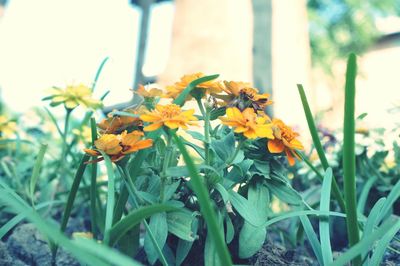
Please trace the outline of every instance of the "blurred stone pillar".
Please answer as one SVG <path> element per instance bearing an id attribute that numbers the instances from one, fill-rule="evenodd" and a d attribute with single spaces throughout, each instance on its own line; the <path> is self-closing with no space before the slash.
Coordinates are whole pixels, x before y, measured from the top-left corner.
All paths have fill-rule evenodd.
<path id="1" fill-rule="evenodd" d="M 298 125 L 303 129 L 307 129 L 306 123 L 296 84 L 300 83 L 304 85 L 307 91 L 311 105 L 313 96 L 310 86 L 311 72 L 311 60 L 309 38 L 306 0 L 272 0 L 272 72 L 273 90 L 272 99 L 274 102 L 274 116 L 280 118 L 291 125 Z"/>
<path id="2" fill-rule="evenodd" d="M 252 8 L 250 0 L 204 0 L 200 1 L 196 0 L 176 0 L 175 5 L 176 11 L 174 24 L 170 57 L 165 72 L 160 75 L 158 82 L 162 85 L 170 84 L 176 81 L 184 74 L 198 72 L 202 72 L 206 74 L 221 74 L 221 79 L 233 80 L 252 81 L 252 31 L 253 29 Z"/>

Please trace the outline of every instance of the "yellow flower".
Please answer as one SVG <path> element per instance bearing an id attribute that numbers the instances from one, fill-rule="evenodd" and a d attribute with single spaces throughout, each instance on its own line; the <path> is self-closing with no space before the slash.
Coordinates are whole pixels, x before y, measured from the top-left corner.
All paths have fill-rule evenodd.
<path id="1" fill-rule="evenodd" d="M 269 94 L 259 94 L 259 89 L 251 87 L 251 84 L 244 82 L 224 81 L 224 84 L 220 86 L 223 91 L 228 94 L 227 96 L 221 95 L 216 95 L 216 97 L 223 99 L 228 102 L 229 106 L 235 106 L 242 110 L 248 107 L 252 107 L 256 111 L 260 110 L 264 110 L 266 106 L 267 106 L 273 103 L 269 100 L 270 96 Z"/>
<path id="2" fill-rule="evenodd" d="M 152 88 L 148 90 L 146 90 L 146 89 L 143 85 L 139 84 L 139 86 L 136 92 L 136 93 L 145 98 L 151 98 L 160 97 L 162 94 L 162 90 L 156 88 Z"/>
<path id="3" fill-rule="evenodd" d="M 126 155 L 137 151 L 143 149 L 151 147 L 153 140 L 149 139 L 142 140 L 143 132 L 138 131 L 134 131 L 128 134 L 126 130 L 123 133 L 118 135 L 112 134 L 106 134 L 102 135 L 99 139 L 95 141 L 95 149 L 83 149 L 86 153 L 92 156 L 99 156 L 102 154 L 98 151 L 100 150 L 110 156 L 111 161 L 115 162 L 121 159 Z M 100 161 L 105 158 L 100 158 L 94 161 Z"/>
<path id="4" fill-rule="evenodd" d="M 15 134 L 17 130 L 17 123 L 9 119 L 5 116 L 0 116 L 0 137 L 9 137 Z"/>
<path id="5" fill-rule="evenodd" d="M 182 91 L 193 81 L 200 78 L 205 76 L 203 73 L 199 72 L 197 73 L 182 76 L 179 82 L 177 82 L 173 85 L 168 86 L 166 87 L 167 93 L 163 96 L 169 98 L 174 98 L 174 99 L 179 96 Z M 196 86 L 196 88 L 200 88 L 205 90 L 205 93 L 217 93 L 221 92 L 221 88 L 217 81 L 211 80 L 212 81 L 207 81 L 200 84 Z"/>
<path id="6" fill-rule="evenodd" d="M 232 108 L 227 108 L 226 113 L 227 117 L 220 117 L 220 119 L 224 125 L 235 127 L 234 132 L 238 133 L 242 133 L 245 137 L 249 139 L 262 138 L 266 138 L 273 139 L 274 137 L 271 125 L 269 122 L 269 118 L 265 115 L 259 116 L 258 117 L 256 112 L 251 108 L 246 108 L 242 113 L 237 107 L 230 107 Z"/>
<path id="7" fill-rule="evenodd" d="M 269 140 L 267 145 L 268 149 L 271 153 L 280 153 L 285 152 L 289 163 L 292 166 L 295 162 L 295 158 L 301 161 L 301 159 L 296 150 L 303 150 L 304 148 L 301 142 L 296 138 L 300 135 L 298 133 L 293 131 L 292 129 L 279 119 L 273 119 L 272 123 L 273 125 L 273 130 L 275 139 Z"/>
<path id="8" fill-rule="evenodd" d="M 43 100 L 51 100 L 51 106 L 57 106 L 63 103 L 67 109 L 73 109 L 82 104 L 84 107 L 93 109 L 100 108 L 102 105 L 101 101 L 92 98 L 92 92 L 90 88 L 82 84 L 77 85 L 69 85 L 64 89 L 54 87 L 51 91 L 51 95 Z"/>
<path id="9" fill-rule="evenodd" d="M 127 116 L 112 115 L 105 119 L 104 119 L 99 123 L 96 125 L 100 128 L 100 132 L 103 134 L 115 134 L 123 132 L 125 130 L 130 127 L 135 127 L 140 129 L 143 125 L 143 122 L 139 117 Z M 138 115 L 142 114 L 146 109 L 144 108 L 140 108 L 137 110 L 127 110 L 124 112 L 128 112 L 133 114 Z"/>
<path id="10" fill-rule="evenodd" d="M 146 122 L 152 123 L 144 128 L 145 131 L 153 131 L 158 129 L 163 126 L 166 126 L 172 129 L 180 128 L 187 129 L 189 125 L 197 125 L 197 119 L 194 115 L 195 110 L 191 109 L 186 111 L 181 110 L 180 106 L 173 104 L 167 105 L 156 105 L 155 110 L 146 113 L 140 116 L 140 119 Z"/>
<path id="11" fill-rule="evenodd" d="M 80 129 L 73 129 L 72 132 L 74 134 L 77 136 L 86 143 L 90 143 L 92 138 L 91 129 L 91 128 L 87 126 L 84 126 Z"/>

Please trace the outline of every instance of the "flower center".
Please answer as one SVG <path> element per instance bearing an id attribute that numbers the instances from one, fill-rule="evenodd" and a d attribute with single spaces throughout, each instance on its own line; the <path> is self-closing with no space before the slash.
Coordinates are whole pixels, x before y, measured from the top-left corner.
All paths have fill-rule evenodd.
<path id="1" fill-rule="evenodd" d="M 179 106 L 174 104 L 170 104 L 172 105 L 165 106 L 161 112 L 161 115 L 164 117 L 171 118 L 180 114 L 181 112 L 181 110 Z"/>

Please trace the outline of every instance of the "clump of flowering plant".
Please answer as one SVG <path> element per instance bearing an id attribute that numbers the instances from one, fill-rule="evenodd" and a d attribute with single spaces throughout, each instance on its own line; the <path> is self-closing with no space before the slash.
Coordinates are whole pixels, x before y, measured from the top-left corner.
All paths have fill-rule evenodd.
<path id="1" fill-rule="evenodd" d="M 204 247 L 204 258 L 207 264 L 214 264 L 218 258 L 209 254 L 215 249 L 226 255 L 223 250 L 210 240 L 210 234 L 218 235 L 223 232 L 215 231 L 216 216 L 233 229 L 225 233 L 223 245 L 229 245 L 236 238 L 240 257 L 245 258 L 252 256 L 264 243 L 266 233 L 264 225 L 269 216 L 270 193 L 288 203 L 296 205 L 301 204 L 301 198 L 290 186 L 279 155 L 286 155 L 291 166 L 294 162 L 293 155 L 297 157 L 297 150 L 303 149 L 297 134 L 280 120 L 271 118 L 263 111 L 271 104 L 270 95 L 261 93 L 249 83 L 217 80 L 217 76 L 205 76 L 202 72 L 183 76 L 180 81 L 166 88 L 165 92 L 155 88 L 140 86 L 135 93 L 143 98 L 142 104 L 132 109 L 113 112 L 97 124 L 99 130 L 93 131 L 93 146 L 84 150 L 93 160 L 84 162 L 95 164 L 105 159 L 115 163 L 124 184 L 118 194 L 128 193 L 132 199 L 130 211 L 162 204 L 172 209 L 151 214 L 148 221 L 144 221 L 146 232 L 144 240 L 144 249 L 151 264 L 155 263 L 157 259 L 165 264 L 166 258 L 163 252 L 167 246 L 179 255 L 180 265 L 192 249 L 187 249 L 183 252 L 177 248 L 185 242 L 190 246 L 197 242 Z M 114 220 L 124 224 L 122 213 L 128 198 L 122 197 L 114 207 Z M 113 235 L 113 226 L 105 230 L 105 242 L 114 245 L 122 238 Z M 196 162 L 199 176 L 192 171 L 188 171 L 191 160 L 186 151 L 190 151 Z M 200 217 L 196 214 L 214 205 L 217 216 L 207 215 Z M 248 246 L 247 240 L 255 234 L 257 235 L 254 245 Z M 221 120 L 219 125 L 214 127 L 212 121 Z M 198 114 L 192 106 L 197 103 Z M 170 206 L 180 206 L 178 210 Z M 178 137 L 185 134 L 186 138 Z M 163 98 L 163 105 L 159 102 Z"/>

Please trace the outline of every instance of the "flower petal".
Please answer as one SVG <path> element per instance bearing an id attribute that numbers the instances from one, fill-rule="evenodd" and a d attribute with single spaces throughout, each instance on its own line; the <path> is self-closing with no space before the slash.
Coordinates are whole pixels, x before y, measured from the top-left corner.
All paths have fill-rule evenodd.
<path id="1" fill-rule="evenodd" d="M 278 139 L 272 139 L 274 140 L 269 140 L 267 146 L 268 144 L 268 150 L 272 153 L 280 153 L 284 151 L 285 147 L 282 141 Z"/>

